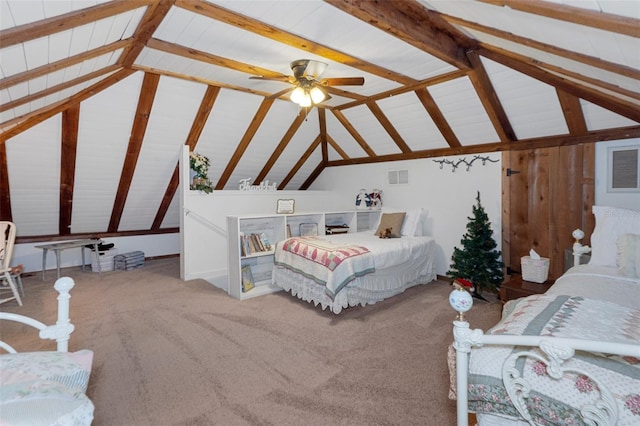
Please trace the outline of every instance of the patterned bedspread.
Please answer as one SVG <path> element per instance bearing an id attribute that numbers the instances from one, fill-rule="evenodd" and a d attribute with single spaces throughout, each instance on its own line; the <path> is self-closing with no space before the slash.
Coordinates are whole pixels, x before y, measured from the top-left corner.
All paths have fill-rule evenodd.
<path id="1" fill-rule="evenodd" d="M 498 324 L 487 334 L 530 335 L 588 339 L 639 345 L 640 341 L 640 311 L 603 301 L 560 295 L 536 295 L 519 300 L 516 307 Z M 553 380 L 547 374 L 547 367 L 542 361 L 530 358 L 520 358 L 515 365 L 520 375 L 533 386 L 526 404 L 537 425 L 572 425 L 583 424 L 580 419 L 580 407 L 593 402 L 599 395 L 597 384 L 584 374 L 564 372 L 563 380 Z M 613 394 L 618 410 L 618 425 L 640 425 L 640 359 L 632 357 L 607 356 L 577 351 L 575 357 L 565 362 L 563 367 L 570 367 L 587 372 L 596 380 L 602 382 Z M 469 407 L 471 411 L 503 415 L 518 418 L 518 413 L 511 403 L 502 382 L 502 363 L 509 355 L 527 349 L 520 347 L 488 346 L 472 350 L 469 367 Z"/>
<path id="2" fill-rule="evenodd" d="M 333 300 L 336 294 L 346 286 L 353 278 L 375 272 L 373 257 L 367 248 L 363 246 L 338 244 L 318 237 L 294 237 L 277 244 L 275 255 L 275 263 L 301 274 L 324 286 L 326 294 Z"/>

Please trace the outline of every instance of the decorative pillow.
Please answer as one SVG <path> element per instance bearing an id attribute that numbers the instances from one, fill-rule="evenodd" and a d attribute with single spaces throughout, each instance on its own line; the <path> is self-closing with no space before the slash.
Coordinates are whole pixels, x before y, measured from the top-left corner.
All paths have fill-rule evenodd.
<path id="1" fill-rule="evenodd" d="M 620 235 L 629 233 L 634 234 L 640 234 L 640 211 L 611 207 L 597 206 L 593 206 L 593 211 L 596 221 L 596 225 L 593 233 L 591 237 L 591 244 L 592 248 L 591 257 L 589 264 L 594 265 L 617 267 L 617 242 Z"/>
<path id="2" fill-rule="evenodd" d="M 28 352 L 13 354 L 6 354 L 0 355 L 0 381 L 3 386 L 36 380 L 44 380 L 59 383 L 74 391 L 86 392 L 88 384 L 93 357 L 93 352 L 89 350 L 82 350 L 74 353 L 64 352 Z"/>
<path id="3" fill-rule="evenodd" d="M 640 263 L 640 234 L 623 234 L 619 236 L 617 243 L 617 264 L 619 272 L 623 275 L 629 277 L 636 278 L 640 278 L 640 269 L 637 268 Z"/>
<path id="4" fill-rule="evenodd" d="M 376 235 L 380 235 L 381 231 L 383 234 L 387 229 L 391 229 L 390 238 L 397 238 L 401 237 L 401 233 L 402 225 L 404 221 L 406 214 L 405 212 L 399 212 L 397 213 L 383 213 L 378 227 L 376 231 Z"/>
<path id="5" fill-rule="evenodd" d="M 401 236 L 422 236 L 422 222 L 424 210 L 421 208 L 407 211 L 402 227 L 401 232 Z"/>

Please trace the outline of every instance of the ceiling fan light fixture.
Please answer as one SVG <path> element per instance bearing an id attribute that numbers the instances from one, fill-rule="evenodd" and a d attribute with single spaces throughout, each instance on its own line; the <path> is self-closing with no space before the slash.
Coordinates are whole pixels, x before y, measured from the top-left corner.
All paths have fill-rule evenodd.
<path id="1" fill-rule="evenodd" d="M 298 101 L 299 106 L 304 108 L 309 107 L 312 105 L 312 99 L 308 91 L 305 90 L 302 98 L 299 103 Z"/>
<path id="2" fill-rule="evenodd" d="M 312 100 L 314 104 L 317 104 L 325 100 L 326 97 L 324 92 L 319 88 L 317 87 L 313 87 L 310 92 L 310 95 Z"/>
<path id="3" fill-rule="evenodd" d="M 305 91 L 302 87 L 298 86 L 293 91 L 290 96 L 291 101 L 297 104 L 301 104 L 305 96 Z"/>

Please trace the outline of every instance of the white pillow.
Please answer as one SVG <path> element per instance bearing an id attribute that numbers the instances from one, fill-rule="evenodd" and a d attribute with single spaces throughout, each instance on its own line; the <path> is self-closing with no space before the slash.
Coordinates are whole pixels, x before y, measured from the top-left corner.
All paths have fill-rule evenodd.
<path id="1" fill-rule="evenodd" d="M 623 275 L 629 277 L 636 278 L 640 277 L 640 269 L 637 268 L 640 266 L 640 235 L 636 234 L 623 234 L 619 236 L 617 243 L 617 261 L 618 271 Z"/>
<path id="2" fill-rule="evenodd" d="M 424 210 L 420 207 L 419 209 L 407 210 L 401 231 L 402 236 L 422 236 L 422 223 Z"/>
<path id="3" fill-rule="evenodd" d="M 612 207 L 598 206 L 593 206 L 593 211 L 596 221 L 596 225 L 593 233 L 591 239 L 592 252 L 589 264 L 594 265 L 617 267 L 617 242 L 620 235 L 629 233 L 634 234 L 640 234 L 640 211 Z"/>

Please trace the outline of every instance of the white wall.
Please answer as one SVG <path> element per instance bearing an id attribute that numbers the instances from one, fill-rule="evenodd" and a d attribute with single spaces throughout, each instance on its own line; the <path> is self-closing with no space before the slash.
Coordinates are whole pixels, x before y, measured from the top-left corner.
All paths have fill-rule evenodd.
<path id="1" fill-rule="evenodd" d="M 463 164 L 453 174 L 451 165 L 444 165 L 442 169 L 433 159 L 424 159 L 326 168 L 310 189 L 319 190 L 334 190 L 336 208 L 354 208 L 356 195 L 362 187 L 369 191 L 375 188 L 383 190 L 383 208 L 402 210 L 423 207 L 428 213 L 424 229 L 426 234 L 434 237 L 438 245 L 436 272 L 444 276 L 448 270 L 454 247 L 459 246 L 476 201 L 477 191 L 480 192 L 482 204 L 489 218 L 494 232 L 493 236 L 500 250 L 501 242 L 501 153 L 480 154 L 498 162 L 487 162 L 483 165 L 481 161 L 476 160 L 468 172 Z M 392 186 L 387 183 L 387 171 L 405 169 L 409 171 L 409 184 Z M 448 159 L 454 162 L 464 158 L 471 161 L 473 154 L 464 156 L 440 157 L 436 160 Z"/>
<path id="2" fill-rule="evenodd" d="M 142 236 L 116 237 L 101 239 L 106 243 L 113 243 L 120 253 L 125 253 L 133 251 L 143 251 L 147 257 L 170 255 L 179 253 L 180 233 L 160 234 Z M 12 265 L 24 264 L 25 272 L 41 271 L 43 250 L 34 247 L 48 242 L 37 242 L 39 243 L 15 244 Z M 71 248 L 61 252 L 61 268 L 80 266 L 82 262 L 81 248 Z M 54 271 L 56 267 L 56 259 L 54 251 L 48 250 L 45 269 Z M 90 265 L 89 250 L 85 250 L 86 264 Z M 46 277 L 55 280 L 55 271 Z"/>
<path id="3" fill-rule="evenodd" d="M 632 146 L 640 147 L 640 138 L 635 138 L 626 140 L 618 141 L 602 142 L 596 143 L 595 158 L 596 156 L 595 173 L 596 178 L 595 187 L 595 205 L 612 206 L 629 209 L 640 210 L 640 192 L 607 192 L 608 164 L 608 149 Z"/>

